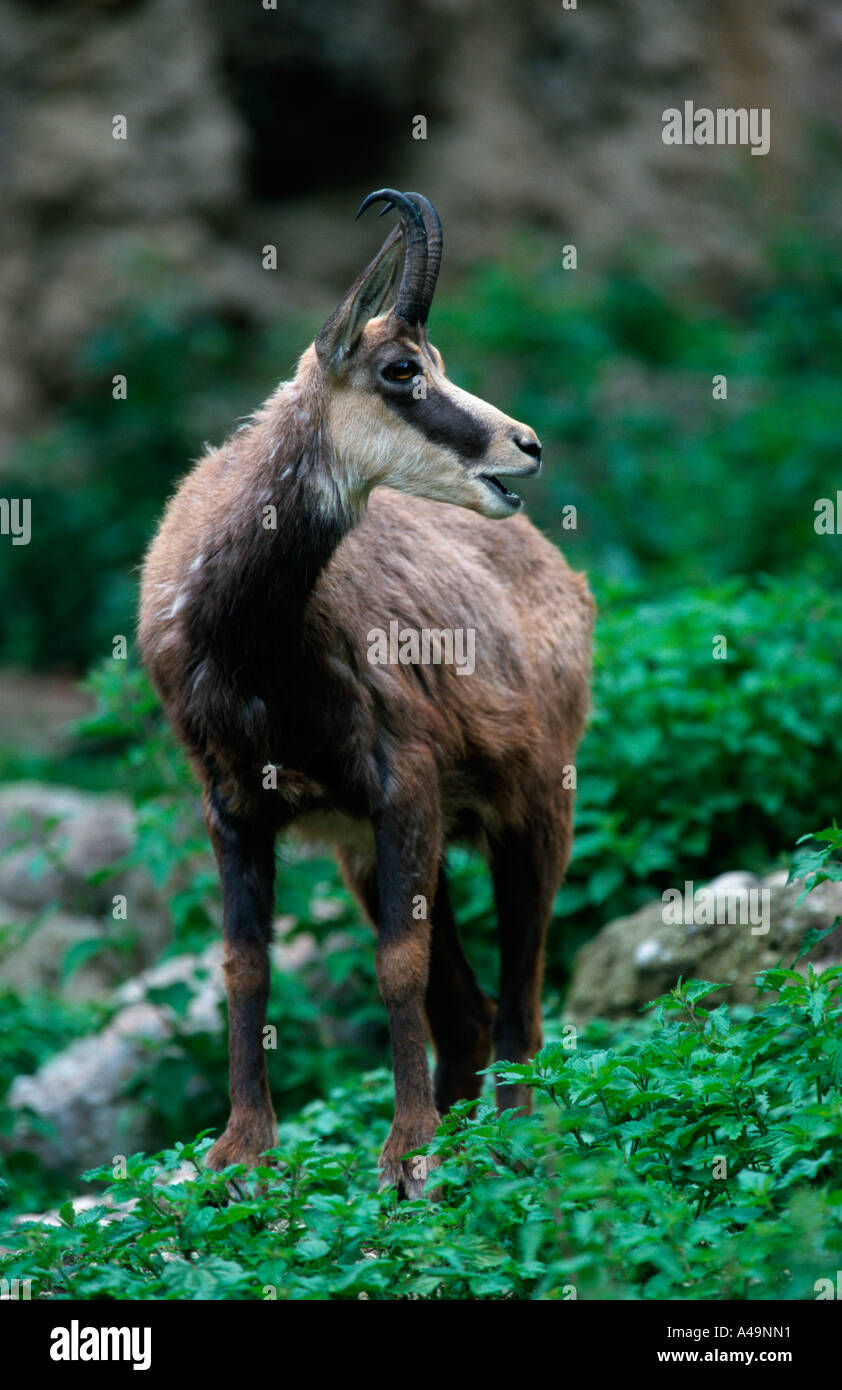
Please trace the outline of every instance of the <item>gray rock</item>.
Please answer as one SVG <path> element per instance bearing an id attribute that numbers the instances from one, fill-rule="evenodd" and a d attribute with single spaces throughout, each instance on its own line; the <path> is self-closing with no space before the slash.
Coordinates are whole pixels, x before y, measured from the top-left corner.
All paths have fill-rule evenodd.
<path id="1" fill-rule="evenodd" d="M 19 782 L 0 788 L 0 976 L 22 990 L 54 987 L 58 982 L 64 949 L 86 936 L 101 935 L 121 941 L 130 933 L 133 939 L 131 951 L 102 953 L 77 979 L 71 992 L 78 997 L 90 996 L 100 981 L 102 993 L 122 977 L 152 961 L 170 936 L 168 901 L 141 867 L 118 868 L 134 842 L 135 814 L 129 799 L 114 794 L 95 794 L 34 782 Z M 115 895 L 126 897 L 126 921 L 113 917 Z"/>
<path id="2" fill-rule="evenodd" d="M 118 796 L 88 793 L 34 782 L 19 782 L 0 788 L 0 898 L 25 910 L 36 910 L 59 898 L 68 907 L 101 909 L 110 904 L 113 888 L 91 884 L 90 877 L 101 870 L 113 867 L 130 849 L 134 831 L 134 814 L 129 800 Z"/>
<path id="3" fill-rule="evenodd" d="M 76 1171 L 111 1162 L 117 1153 L 127 1154 L 147 1146 L 150 1135 L 143 1109 L 123 1099 L 125 1088 L 141 1067 L 150 1043 L 164 1043 L 173 1031 L 164 1009 L 145 1003 L 138 1003 L 122 1008 L 102 1032 L 78 1040 L 43 1064 L 34 1075 L 16 1077 L 8 1094 L 8 1105 L 22 1112 L 14 1134 L 14 1145 L 26 1147 L 51 1167 Z M 38 1120 L 34 1123 L 24 1112 L 31 1111 Z"/>
<path id="4" fill-rule="evenodd" d="M 796 905 L 803 883 L 786 884 L 786 872 L 780 871 L 760 879 L 742 872 L 725 874 L 699 889 L 691 905 L 681 884 L 680 921 L 660 900 L 647 904 L 633 915 L 610 922 L 579 952 L 564 1011 L 573 1022 L 582 1023 L 593 1017 L 612 1018 L 636 1014 L 653 998 L 672 989 L 678 978 L 700 978 L 728 985 L 705 1003 L 761 1002 L 753 982 L 757 972 L 775 966 L 781 958 L 789 966 L 808 928 L 828 929 L 842 913 L 842 883 L 824 883 L 812 891 L 800 905 Z M 842 927 L 838 927 L 795 967 L 805 973 L 809 961 L 819 968 L 842 960 Z"/>
<path id="5" fill-rule="evenodd" d="M 40 915 L 34 923 L 0 902 L 0 981 L 3 987 L 24 995 L 42 991 L 61 994 L 65 998 L 78 1001 L 104 998 L 124 967 L 115 950 L 106 948 L 74 969 L 67 979 L 62 979 L 64 962 L 68 952 L 78 943 L 97 939 L 108 942 L 108 934 L 102 923 L 94 918 L 53 911 Z"/>

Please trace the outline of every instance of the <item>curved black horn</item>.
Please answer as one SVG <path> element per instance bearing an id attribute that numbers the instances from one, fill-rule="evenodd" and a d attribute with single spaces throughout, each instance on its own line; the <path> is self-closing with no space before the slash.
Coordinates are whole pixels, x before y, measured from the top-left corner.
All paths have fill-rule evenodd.
<path id="1" fill-rule="evenodd" d="M 435 208 L 428 199 L 419 193 L 409 192 L 406 196 L 413 200 L 420 208 L 424 219 L 427 239 L 427 259 L 424 286 L 424 295 L 427 313 L 430 307 L 435 290 L 442 256 L 443 238 L 441 223 Z"/>
<path id="2" fill-rule="evenodd" d="M 429 300 L 426 295 L 428 254 L 427 249 L 427 225 L 423 211 L 411 196 L 392 189 L 382 189 L 371 193 L 362 202 L 356 214 L 357 219 L 371 204 L 384 200 L 387 204 L 384 212 L 394 205 L 400 212 L 404 230 L 405 244 L 405 262 L 394 313 L 409 325 L 425 324 L 429 308 Z"/>

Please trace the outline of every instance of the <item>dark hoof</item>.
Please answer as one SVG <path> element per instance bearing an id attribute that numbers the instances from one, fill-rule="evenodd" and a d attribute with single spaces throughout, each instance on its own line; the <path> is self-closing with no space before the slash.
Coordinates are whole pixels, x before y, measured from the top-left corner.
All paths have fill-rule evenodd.
<path id="1" fill-rule="evenodd" d="M 430 1172 L 438 1166 L 439 1160 L 422 1154 L 404 1159 L 403 1155 L 426 1145 L 433 1136 L 440 1122 L 440 1117 L 435 1112 L 423 1120 L 413 1125 L 397 1130 L 394 1125 L 381 1153 L 379 1191 L 396 1188 L 399 1199 L 413 1200 L 425 1195 L 425 1183 Z M 428 1188 L 426 1196 L 433 1195 Z"/>
<path id="2" fill-rule="evenodd" d="M 257 1122 L 246 1123 L 230 1121 L 220 1138 L 214 1144 L 206 1157 L 206 1166 L 218 1172 L 231 1164 L 243 1164 L 248 1167 L 265 1166 L 266 1162 L 262 1155 L 277 1144 L 277 1132 L 274 1115 L 271 1120 L 264 1118 Z"/>

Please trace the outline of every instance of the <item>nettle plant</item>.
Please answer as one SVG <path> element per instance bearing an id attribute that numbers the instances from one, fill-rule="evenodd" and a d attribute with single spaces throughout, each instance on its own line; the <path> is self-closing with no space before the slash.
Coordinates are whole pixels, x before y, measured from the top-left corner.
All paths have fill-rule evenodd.
<path id="1" fill-rule="evenodd" d="M 830 826 L 820 831 L 811 832 L 799 839 L 789 877 L 790 882 L 804 879 L 804 888 L 798 899 L 799 904 L 819 884 L 826 881 L 842 882 L 842 831 L 834 819 Z"/>
<path id="2" fill-rule="evenodd" d="M 556 1034 L 531 1061 L 488 1068 L 499 1080 L 529 1087 L 536 1101 L 531 1118 L 462 1102 L 455 1105 L 420 1158 L 435 1160 L 435 1201 L 396 1202 L 394 1193 L 374 1194 L 370 1181 L 390 1118 L 389 1076 L 383 1070 L 338 1087 L 280 1125 L 278 1143 L 257 1170 L 234 1164 L 219 1174 L 204 1166 L 210 1136 L 151 1156 L 133 1155 L 119 1172 L 103 1167 L 84 1176 L 106 1187 L 103 1203 L 78 1212 L 70 1201 L 59 1210 L 59 1224 L 24 1223 L 3 1240 L 0 1274 L 33 1279 L 35 1297 L 290 1299 L 334 1298 L 726 1299 L 817 1298 L 842 1256 L 842 1036 L 842 966 L 800 974 L 794 968 L 819 937 L 811 932 L 793 962 L 758 975 L 758 988 L 777 997 L 758 1010 L 703 1007 L 720 983 L 688 980 L 649 1005 L 648 1017 L 622 1026 L 592 1023 L 582 1036 Z"/>

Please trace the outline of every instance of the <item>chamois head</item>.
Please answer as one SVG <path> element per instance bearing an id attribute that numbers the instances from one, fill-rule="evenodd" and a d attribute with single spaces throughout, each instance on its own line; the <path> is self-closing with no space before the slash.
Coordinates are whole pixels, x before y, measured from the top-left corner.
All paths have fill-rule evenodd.
<path id="1" fill-rule="evenodd" d="M 501 484 L 500 477 L 533 476 L 540 471 L 541 445 L 534 431 L 448 381 L 440 352 L 428 341 L 426 322 L 438 275 L 442 246 L 440 219 L 429 201 L 419 194 L 385 189 L 369 194 L 356 215 L 379 200 L 400 210 L 401 222 L 325 324 L 315 341 L 315 357 L 325 380 L 325 417 L 336 455 L 347 462 L 368 487 L 381 484 L 428 499 L 458 504 L 493 519 L 509 516 L 521 506 L 520 498 Z M 392 307 L 385 311 L 403 252 L 403 272 Z"/>

